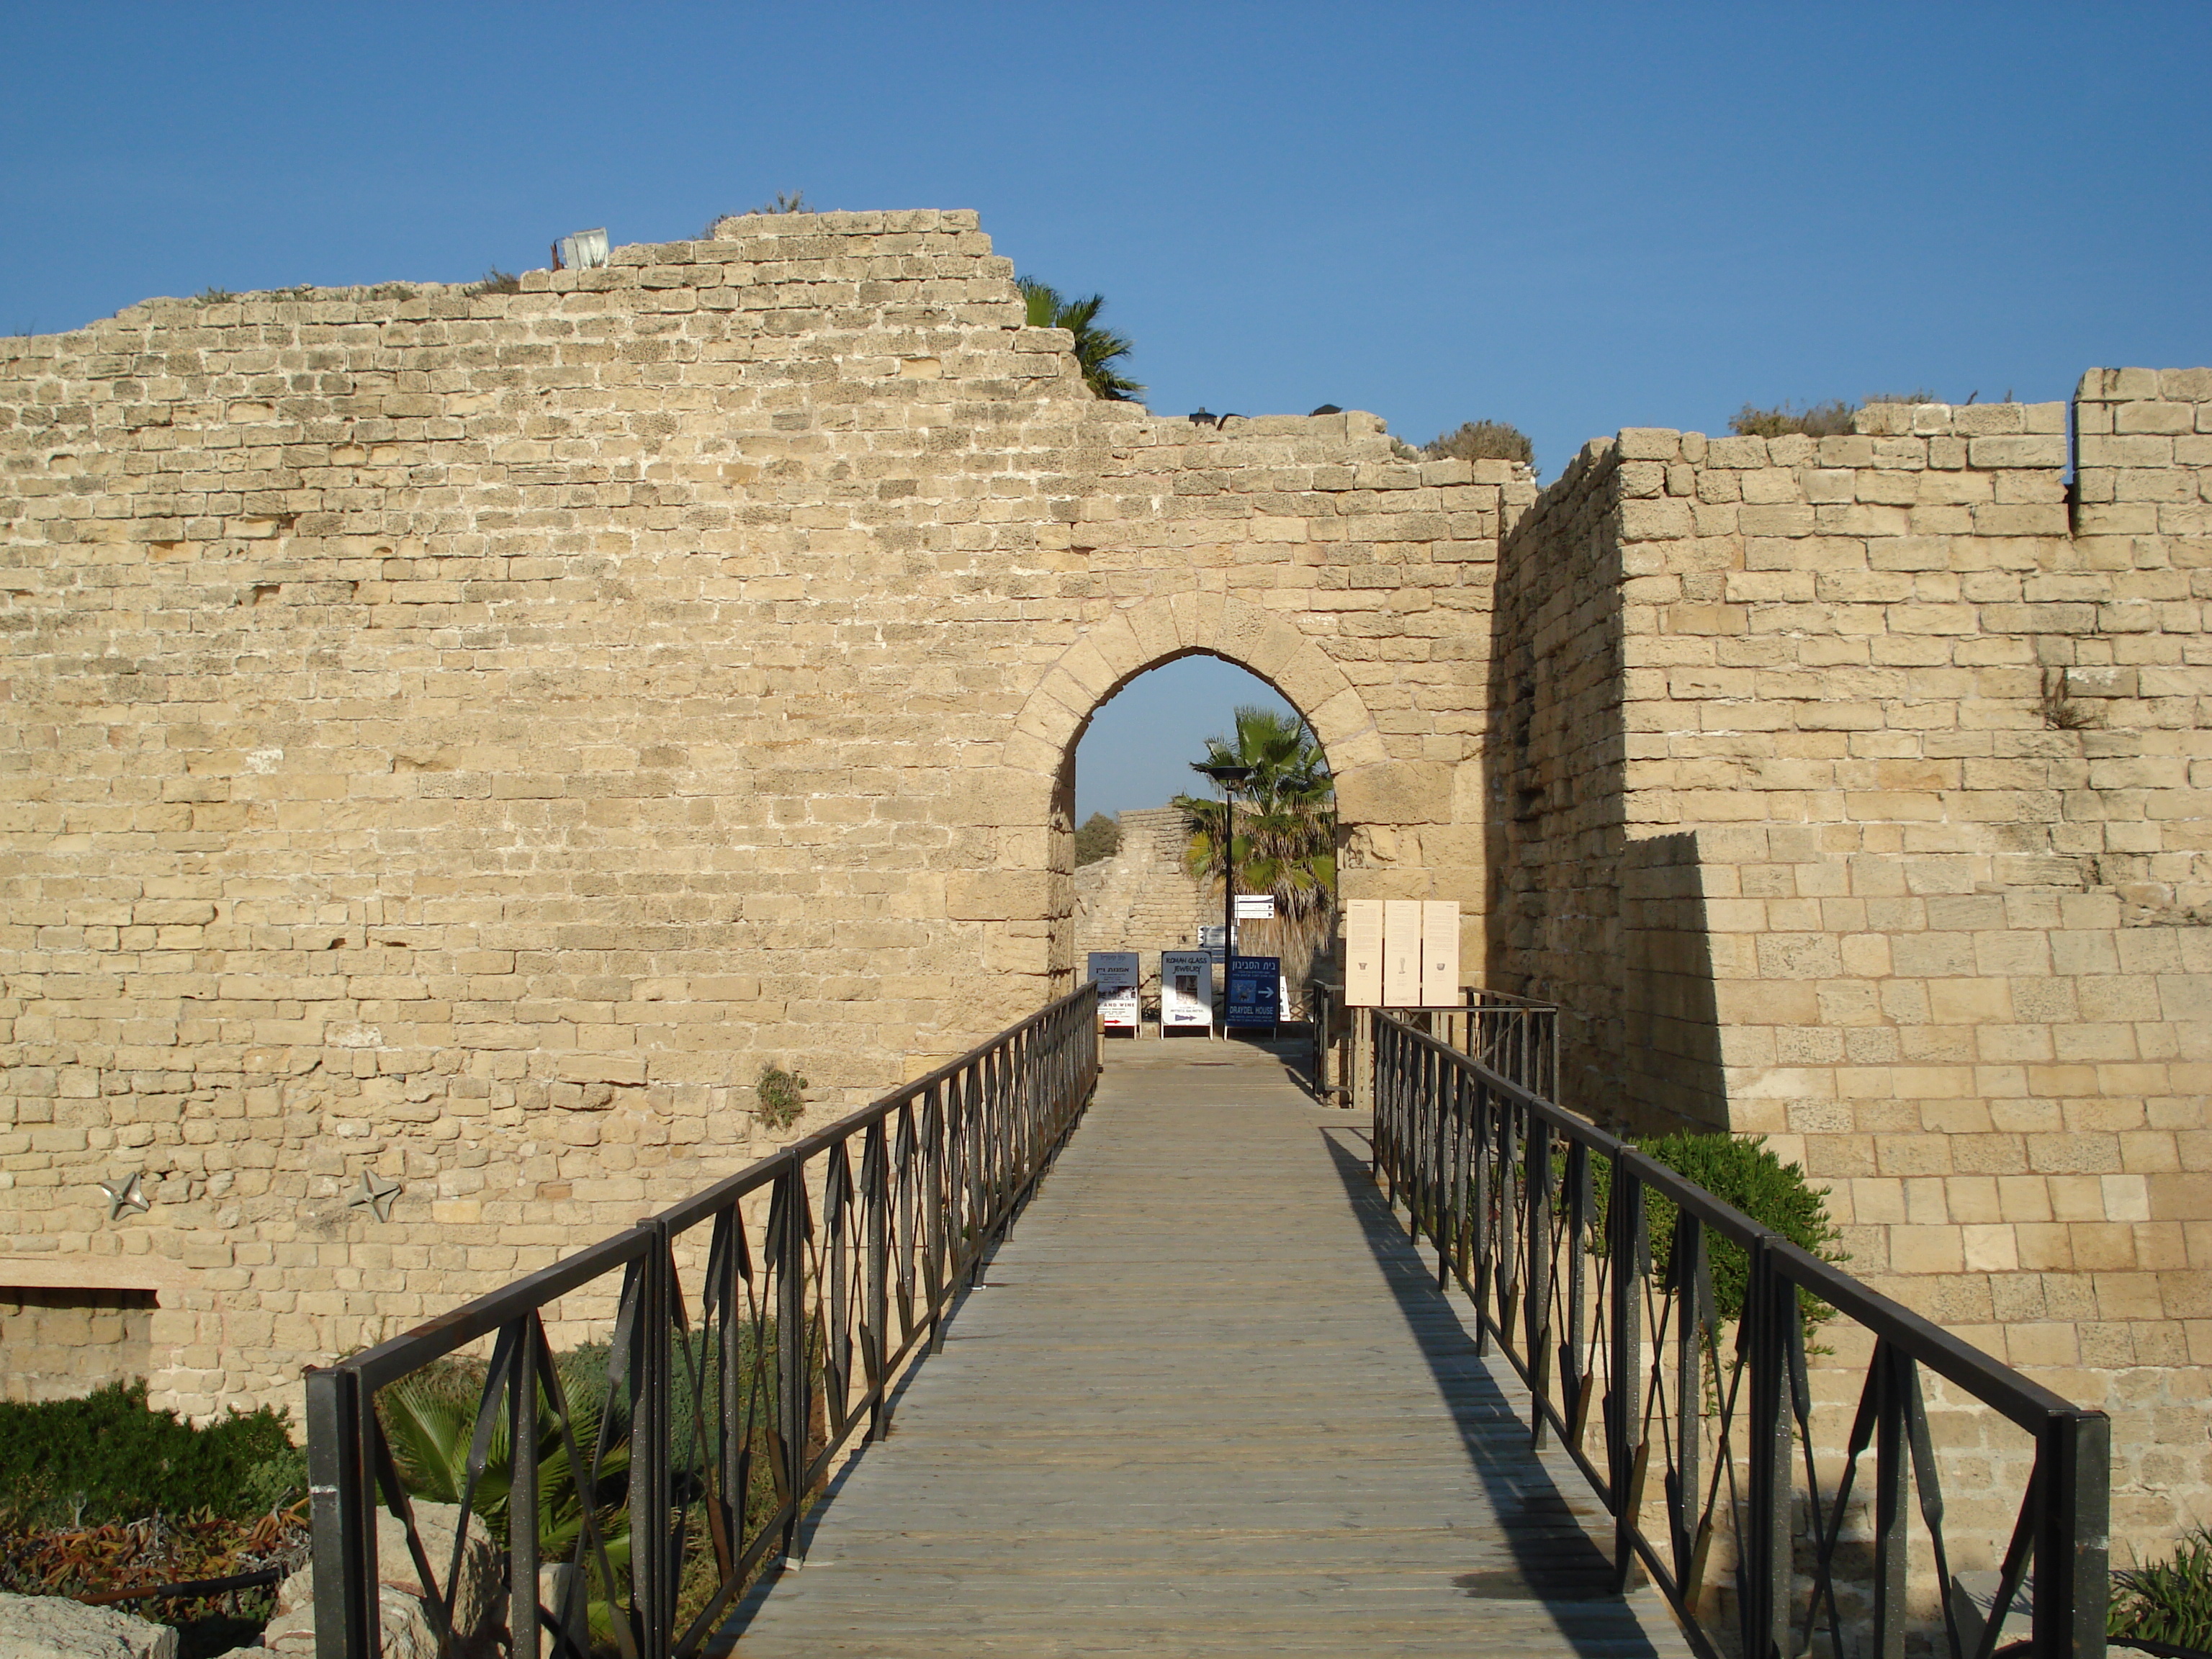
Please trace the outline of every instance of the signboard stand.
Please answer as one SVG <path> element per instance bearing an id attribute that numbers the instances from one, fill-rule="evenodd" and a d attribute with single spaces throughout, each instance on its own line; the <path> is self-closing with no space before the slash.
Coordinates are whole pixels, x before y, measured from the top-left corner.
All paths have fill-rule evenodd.
<path id="1" fill-rule="evenodd" d="M 1103 1030 L 1127 1030 L 1133 1037 L 1139 1033 L 1141 1023 L 1140 984 L 1140 958 L 1138 952 L 1089 952 L 1089 978 L 1098 987 L 1098 1015 Z"/>
<path id="2" fill-rule="evenodd" d="M 1194 1030 L 1211 1032 L 1212 1026 L 1212 959 L 1209 951 L 1164 951 L 1161 954 L 1160 1033 L 1164 1039 L 1170 1030 Z"/>
<path id="3" fill-rule="evenodd" d="M 1235 956 L 1229 962 L 1224 1022 L 1224 1036 L 1231 1030 L 1265 1026 L 1273 1040 L 1281 1018 L 1279 1000 L 1282 981 L 1280 957 Z"/>

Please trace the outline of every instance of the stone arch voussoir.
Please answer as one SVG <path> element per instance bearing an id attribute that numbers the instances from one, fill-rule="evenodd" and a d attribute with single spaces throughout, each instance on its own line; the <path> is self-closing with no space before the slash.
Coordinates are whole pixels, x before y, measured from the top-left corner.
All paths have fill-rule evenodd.
<path id="1" fill-rule="evenodd" d="M 1308 720 L 1340 780 L 1389 759 L 1386 745 L 1358 692 L 1343 672 L 1316 644 L 1276 615 L 1246 601 L 1220 595 L 1189 592 L 1146 600 L 1113 614 L 1089 630 L 1048 670 L 1020 712 L 1001 755 L 1006 768 L 1036 778 L 1048 792 L 1075 741 L 1098 706 L 1136 677 L 1181 655 L 1211 654 L 1237 664 L 1273 685 Z"/>

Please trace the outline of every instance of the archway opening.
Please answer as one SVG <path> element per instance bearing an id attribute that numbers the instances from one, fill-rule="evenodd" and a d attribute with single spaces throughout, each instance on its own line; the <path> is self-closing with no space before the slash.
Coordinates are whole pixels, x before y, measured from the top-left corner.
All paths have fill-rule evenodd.
<path id="1" fill-rule="evenodd" d="M 1328 759 L 1304 712 L 1275 684 L 1231 659 L 1200 650 L 1165 659 L 1121 680 L 1091 710 L 1068 744 L 1054 821 L 1066 829 L 1059 866 L 1073 872 L 1069 958 L 1080 981 L 1094 951 L 1136 956 L 1146 1034 L 1160 1019 L 1162 953 L 1208 949 L 1220 959 L 1224 917 L 1220 789 L 1193 763 L 1224 757 L 1255 765 L 1255 776 L 1237 787 L 1234 867 L 1241 913 L 1234 927 L 1237 952 L 1280 960 L 1283 1019 L 1295 1020 L 1304 1006 L 1304 982 L 1334 938 L 1338 836 Z M 1215 975 L 1216 1024 L 1225 1012 L 1224 975 Z"/>

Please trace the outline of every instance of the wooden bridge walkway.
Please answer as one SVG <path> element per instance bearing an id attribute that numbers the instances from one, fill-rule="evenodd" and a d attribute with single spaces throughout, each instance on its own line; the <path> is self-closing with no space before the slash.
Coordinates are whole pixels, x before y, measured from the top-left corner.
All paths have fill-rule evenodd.
<path id="1" fill-rule="evenodd" d="M 740 1659 L 878 1656 L 1300 1655 L 1680 1656 L 1692 1652 L 1656 1590 L 1610 1594 L 1610 1521 L 1564 1455 L 1528 1452 L 1524 1395 L 1503 1362 L 1476 1358 L 1462 1297 L 1447 1300 L 1365 1176 L 1364 1119 L 1316 1106 L 1266 1051 L 1243 1043 L 1111 1043 L 1098 1097 L 1036 1199 L 899 1402 L 890 1436 L 849 1464 L 811 1524 L 804 1566 L 769 1580 L 741 1612 Z"/>

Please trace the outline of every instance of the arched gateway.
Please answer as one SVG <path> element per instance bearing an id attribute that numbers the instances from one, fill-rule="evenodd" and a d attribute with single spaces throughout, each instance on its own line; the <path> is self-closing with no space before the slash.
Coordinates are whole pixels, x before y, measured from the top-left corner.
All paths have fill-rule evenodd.
<path id="1" fill-rule="evenodd" d="M 619 249 L 606 270 L 529 275 L 513 296 L 439 288 L 150 301 L 76 333 L 0 345 L 9 604 L 9 925 L 0 951 L 15 1017 L 9 1071 L 22 1146 L 0 1202 L 0 1284 L 46 1270 L 153 1293 L 156 1391 L 191 1409 L 288 1393 L 300 1366 L 507 1279 L 766 1150 L 752 1086 L 769 1061 L 803 1073 L 822 1113 L 859 1103 L 1024 1014 L 1070 980 L 1071 851 L 1058 796 L 1081 725 L 1124 679 L 1178 654 L 1218 653 L 1269 679 L 1311 720 L 1340 776 L 1352 894 L 1456 897 L 1478 927 L 1483 862 L 1476 769 L 1486 690 L 1491 575 L 1502 513 L 1534 492 L 1507 465 L 1405 461 L 1370 415 L 1231 420 L 1220 429 L 1091 398 L 1061 332 L 1028 329 L 1011 273 L 967 214 L 743 217 L 703 241 Z M 128 1164 L 153 1207 L 110 1217 L 99 1182 Z M 400 1183 L 387 1218 L 360 1194 Z"/>

